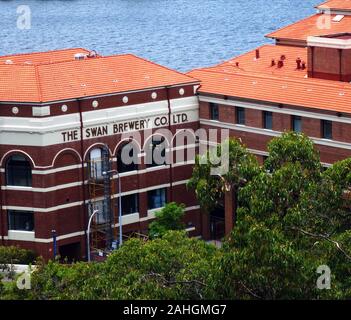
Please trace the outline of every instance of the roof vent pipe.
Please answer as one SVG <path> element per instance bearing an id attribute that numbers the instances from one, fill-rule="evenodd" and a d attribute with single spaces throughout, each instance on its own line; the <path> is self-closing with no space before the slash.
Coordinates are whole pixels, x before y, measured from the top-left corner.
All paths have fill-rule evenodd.
<path id="1" fill-rule="evenodd" d="M 302 61 L 302 64 L 301 69 L 304 70 L 306 69 L 306 62 L 304 61 Z"/>
<path id="2" fill-rule="evenodd" d="M 255 52 L 255 58 L 258 59 L 260 58 L 260 53 L 259 49 L 256 49 Z"/>
<path id="3" fill-rule="evenodd" d="M 301 65 L 302 61 L 299 57 L 296 59 L 297 69 L 300 70 L 301 69 Z"/>
<path id="4" fill-rule="evenodd" d="M 282 68 L 284 66 L 284 62 L 281 60 L 279 60 L 278 63 L 277 67 L 280 68 Z"/>
<path id="5" fill-rule="evenodd" d="M 275 59 L 272 59 L 271 62 L 271 67 L 275 66 L 276 64 Z"/>

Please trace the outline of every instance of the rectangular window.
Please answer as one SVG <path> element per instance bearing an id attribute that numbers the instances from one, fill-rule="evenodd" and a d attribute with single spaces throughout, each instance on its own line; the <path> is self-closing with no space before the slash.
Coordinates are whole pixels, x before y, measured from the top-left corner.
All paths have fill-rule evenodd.
<path id="1" fill-rule="evenodd" d="M 236 107 L 236 123 L 238 124 L 245 125 L 245 109 L 241 107 Z"/>
<path id="2" fill-rule="evenodd" d="M 296 132 L 302 132 L 302 120 L 300 116 L 292 116 L 292 130 Z"/>
<path id="3" fill-rule="evenodd" d="M 164 207 L 166 203 L 166 188 L 161 188 L 163 189 L 159 189 L 148 191 L 148 208 L 149 210 L 153 209 L 160 208 Z"/>
<path id="4" fill-rule="evenodd" d="M 267 129 L 272 130 L 273 128 L 273 113 L 268 111 L 264 111 L 263 114 L 263 122 L 264 122 L 263 124 L 265 129 Z"/>
<path id="5" fill-rule="evenodd" d="M 33 212 L 21 211 L 9 210 L 8 213 L 8 228 L 9 230 L 30 231 L 34 231 L 34 216 Z"/>
<path id="6" fill-rule="evenodd" d="M 126 215 L 136 213 L 138 212 L 138 194 L 131 194 L 133 195 L 122 196 L 121 200 L 122 214 L 122 215 Z"/>
<path id="7" fill-rule="evenodd" d="M 332 121 L 324 120 L 322 120 L 322 137 L 325 139 L 332 139 Z"/>
<path id="8" fill-rule="evenodd" d="M 218 122 L 219 118 L 219 108 L 218 104 L 214 103 L 210 103 L 210 114 L 211 120 L 217 120 Z"/>

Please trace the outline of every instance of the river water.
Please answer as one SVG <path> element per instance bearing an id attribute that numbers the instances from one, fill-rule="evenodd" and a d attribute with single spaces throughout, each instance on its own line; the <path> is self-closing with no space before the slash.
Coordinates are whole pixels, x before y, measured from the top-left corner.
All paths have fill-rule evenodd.
<path id="1" fill-rule="evenodd" d="M 230 58 L 265 43 L 272 43 L 270 39 L 265 39 L 264 35 L 283 26 L 315 13 L 314 6 L 320 2 L 316 0 L 165 0 L 28 0 L 24 1 L 10 0 L 0 0 L 0 55 L 25 52 L 42 51 L 73 47 L 83 47 L 94 50 L 104 55 L 124 53 L 133 53 L 163 65 L 182 71 L 187 71 L 194 68 L 208 66 Z"/>

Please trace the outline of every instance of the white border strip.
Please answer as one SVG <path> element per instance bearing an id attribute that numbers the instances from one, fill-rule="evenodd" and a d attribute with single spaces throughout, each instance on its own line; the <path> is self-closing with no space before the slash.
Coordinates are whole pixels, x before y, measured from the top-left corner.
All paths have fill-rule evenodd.
<path id="1" fill-rule="evenodd" d="M 200 119 L 200 124 L 207 125 L 215 127 L 228 129 L 245 132 L 274 137 L 281 136 L 282 132 L 246 126 L 244 125 L 240 125 L 229 123 L 221 122 L 213 120 L 204 119 Z M 320 145 L 336 148 L 346 149 L 351 150 L 351 144 L 349 143 L 332 140 L 318 138 L 310 137 L 310 138 L 315 144 Z"/>
<path id="2" fill-rule="evenodd" d="M 267 111 L 283 114 L 293 115 L 321 120 L 328 120 L 336 122 L 345 123 L 351 124 L 351 118 L 334 116 L 330 115 L 326 115 L 321 113 L 296 110 L 284 107 L 282 108 L 275 106 L 264 104 L 258 104 L 240 101 L 229 99 L 225 100 L 218 98 L 209 97 L 205 96 L 200 96 L 199 100 L 203 102 L 207 102 L 216 103 L 222 105 L 226 105 L 234 107 L 243 107 L 243 108 Z M 328 110 L 328 111 L 337 113 L 337 111 Z M 339 90 L 342 91 L 342 89 Z"/>
<path id="3" fill-rule="evenodd" d="M 17 231 L 13 230 L 8 230 L 13 235 L 5 236 L 0 236 L 0 239 L 16 241 L 21 241 L 41 243 L 52 243 L 54 239 L 50 238 L 46 239 L 42 238 L 34 238 L 34 232 L 27 232 L 28 235 L 22 235 L 23 232 L 18 232 L 18 238 L 16 235 Z M 150 210 L 147 217 L 139 218 L 139 213 L 128 215 L 123 216 L 124 219 L 122 221 L 123 225 L 127 225 L 136 223 L 149 220 L 154 218 L 154 212 L 163 209 L 158 207 L 158 209 Z M 57 241 L 79 236 L 87 234 L 85 230 L 58 236 Z M 194 206 L 185 208 L 186 212 L 200 209 L 200 206 Z M 193 231 L 195 227 L 193 227 L 188 231 Z M 114 227 L 119 227 L 119 224 L 115 224 Z M 129 215 L 132 219 L 128 220 Z M 127 219 L 127 223 L 125 222 Z"/>

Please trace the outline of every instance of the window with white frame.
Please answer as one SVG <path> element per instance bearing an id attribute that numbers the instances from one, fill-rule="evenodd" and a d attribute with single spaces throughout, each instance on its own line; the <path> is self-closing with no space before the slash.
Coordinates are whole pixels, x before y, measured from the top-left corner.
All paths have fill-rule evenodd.
<path id="1" fill-rule="evenodd" d="M 29 231 L 34 231 L 34 214 L 33 212 L 25 211 L 9 210 L 8 213 L 8 230 Z"/>

